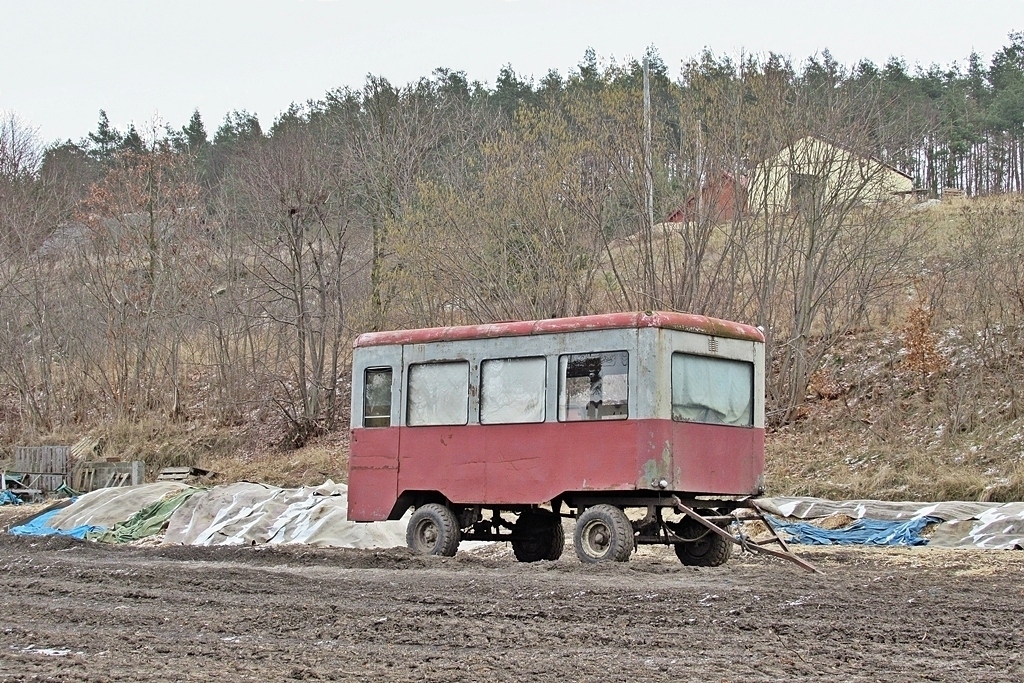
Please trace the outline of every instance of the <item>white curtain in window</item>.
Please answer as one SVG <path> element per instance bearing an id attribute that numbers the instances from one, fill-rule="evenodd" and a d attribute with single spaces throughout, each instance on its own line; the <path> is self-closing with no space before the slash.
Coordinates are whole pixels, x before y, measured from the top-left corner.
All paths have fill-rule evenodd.
<path id="1" fill-rule="evenodd" d="M 469 364 L 465 362 L 448 362 L 444 363 L 428 363 L 411 365 L 409 369 L 407 424 L 411 426 L 436 425 L 460 425 L 468 423 L 469 377 Z"/>
<path id="2" fill-rule="evenodd" d="M 753 366 L 748 362 L 676 353 L 672 358 L 672 397 L 673 419 L 726 425 L 747 426 L 752 425 L 753 397 Z"/>

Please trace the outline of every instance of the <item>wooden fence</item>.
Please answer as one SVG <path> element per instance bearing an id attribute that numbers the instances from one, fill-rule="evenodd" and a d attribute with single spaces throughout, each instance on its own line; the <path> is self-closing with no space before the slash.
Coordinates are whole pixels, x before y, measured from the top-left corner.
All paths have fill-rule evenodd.
<path id="1" fill-rule="evenodd" d="M 14 453 L 13 472 L 28 475 L 22 483 L 26 488 L 37 489 L 45 493 L 54 491 L 65 483 L 69 470 L 70 446 L 41 446 L 35 447 L 17 446 Z"/>

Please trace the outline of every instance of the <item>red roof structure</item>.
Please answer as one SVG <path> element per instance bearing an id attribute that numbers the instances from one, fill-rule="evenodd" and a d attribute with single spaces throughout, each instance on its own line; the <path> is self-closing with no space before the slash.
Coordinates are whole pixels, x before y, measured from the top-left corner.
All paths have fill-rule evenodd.
<path id="1" fill-rule="evenodd" d="M 747 178 L 741 175 L 738 179 L 730 173 L 724 172 L 703 184 L 698 193 L 693 194 L 667 218 L 667 222 L 679 223 L 692 222 L 709 217 L 714 223 L 730 220 L 747 211 Z"/>
<path id="2" fill-rule="evenodd" d="M 764 343 L 764 335 L 758 328 L 749 325 L 692 314 L 673 312 L 629 312 L 529 321 L 509 322 L 364 333 L 355 338 L 354 347 L 361 347 L 402 344 L 419 344 L 437 342 L 553 334 L 592 330 L 656 327 Z"/>

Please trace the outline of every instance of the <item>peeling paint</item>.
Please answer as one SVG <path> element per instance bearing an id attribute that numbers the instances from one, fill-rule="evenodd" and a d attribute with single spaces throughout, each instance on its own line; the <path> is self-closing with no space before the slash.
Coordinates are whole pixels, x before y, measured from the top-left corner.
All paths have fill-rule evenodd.
<path id="1" fill-rule="evenodd" d="M 653 458 L 645 462 L 642 468 L 640 479 L 637 483 L 639 488 L 660 488 L 658 482 L 664 479 L 667 483 L 667 489 L 673 489 L 677 479 L 673 459 L 673 450 L 671 442 L 666 440 L 664 444 L 660 458 Z"/>

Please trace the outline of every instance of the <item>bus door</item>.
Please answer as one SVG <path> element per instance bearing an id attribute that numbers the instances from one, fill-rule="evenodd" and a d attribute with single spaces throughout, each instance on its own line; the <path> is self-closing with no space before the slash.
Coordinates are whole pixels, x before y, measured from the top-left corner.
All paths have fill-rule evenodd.
<path id="1" fill-rule="evenodd" d="M 367 347 L 357 349 L 357 361 L 353 378 L 353 412 L 349 475 L 349 518 L 354 521 L 377 521 L 386 519 L 397 499 L 400 434 L 400 413 L 403 382 L 402 345 Z"/>

